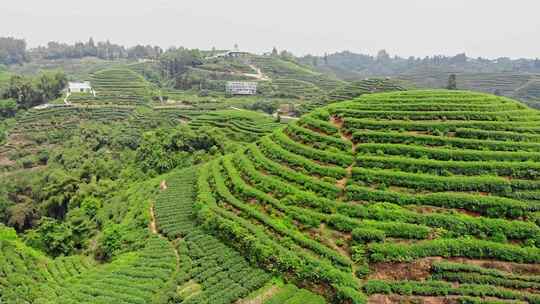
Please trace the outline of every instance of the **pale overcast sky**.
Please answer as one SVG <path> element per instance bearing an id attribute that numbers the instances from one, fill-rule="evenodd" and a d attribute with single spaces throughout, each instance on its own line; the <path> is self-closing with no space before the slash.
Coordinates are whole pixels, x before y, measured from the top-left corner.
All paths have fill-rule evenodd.
<path id="1" fill-rule="evenodd" d="M 0 0 L 0 36 L 14 36 L 26 39 L 30 46 L 44 44 L 51 40 L 67 42 L 86 41 L 91 35 L 96 41 L 107 40 L 129 46 L 139 43 L 160 45 L 165 48 L 173 45 L 194 48 L 208 48 L 229 49 L 236 43 L 244 50 L 260 53 L 269 50 L 274 46 L 287 49 L 298 55 L 340 51 L 345 50 L 373 54 L 384 47 L 390 54 L 422 56 L 438 54 L 453 55 L 464 51 L 471 57 L 540 57 L 540 0 L 332 0 L 250 0 L 75 0 Z"/>

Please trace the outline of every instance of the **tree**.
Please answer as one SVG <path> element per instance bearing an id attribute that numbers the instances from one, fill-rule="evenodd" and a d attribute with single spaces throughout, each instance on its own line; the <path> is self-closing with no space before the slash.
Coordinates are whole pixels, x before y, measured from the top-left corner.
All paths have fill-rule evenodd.
<path id="1" fill-rule="evenodd" d="M 11 77 L 7 88 L 3 98 L 11 98 L 15 100 L 18 108 L 27 109 L 57 98 L 61 96 L 61 92 L 67 84 L 67 77 L 62 71 L 49 71 L 47 72 L 43 72 L 36 78 L 24 77 L 19 75 L 15 75 Z"/>
<path id="2" fill-rule="evenodd" d="M 40 224 L 36 229 L 29 230 L 25 237 L 26 243 L 32 247 L 43 251 L 54 257 L 62 255 L 70 255 L 75 247 L 72 238 L 72 231 L 68 224 L 47 217 L 43 217 Z"/>
<path id="3" fill-rule="evenodd" d="M 294 63 L 295 59 L 295 55 L 290 52 L 286 50 L 282 50 L 280 53 L 280 57 L 282 60 L 293 61 Z"/>
<path id="4" fill-rule="evenodd" d="M 275 122 L 279 122 L 277 123 L 281 122 L 281 116 L 279 111 L 276 113 Z"/>
<path id="5" fill-rule="evenodd" d="M 90 37 L 88 42 L 86 45 L 86 50 L 85 55 L 87 56 L 96 57 L 98 53 L 98 50 L 96 46 L 92 37 Z"/>
<path id="6" fill-rule="evenodd" d="M 0 37 L 0 64 L 4 64 L 8 65 L 13 64 L 20 64 L 27 61 L 26 44 L 25 40 L 13 38 L 14 37 Z"/>
<path id="7" fill-rule="evenodd" d="M 276 57 L 280 54 L 279 53 L 276 47 L 273 47 L 271 54 L 271 56 Z"/>
<path id="8" fill-rule="evenodd" d="M 37 80 L 37 89 L 41 96 L 41 100 L 46 102 L 47 101 L 55 99 L 61 96 L 62 90 L 66 87 L 67 83 L 67 78 L 63 71 L 47 71 L 40 74 Z"/>
<path id="9" fill-rule="evenodd" d="M 5 100 L 0 100 L 0 118 L 9 118 L 14 116 L 16 112 L 17 108 L 17 104 L 15 100 L 13 99 L 9 99 Z"/>
<path id="10" fill-rule="evenodd" d="M 448 79 L 448 83 L 446 87 L 446 89 L 451 90 L 455 90 L 457 89 L 457 85 L 456 76 L 455 74 L 450 74 Z"/>
<path id="11" fill-rule="evenodd" d="M 145 133 L 136 152 L 136 159 L 143 172 L 156 173 L 161 174 L 171 170 L 177 167 L 186 167 L 192 165 L 197 161 L 194 156 L 197 152 L 202 153 L 212 153 L 217 150 L 223 150 L 224 140 L 218 137 L 211 129 L 201 128 L 196 132 L 185 126 L 181 126 L 171 129 L 159 129 L 155 131 Z"/>
<path id="12" fill-rule="evenodd" d="M 81 208 L 74 208 L 68 212 L 66 218 L 66 222 L 71 230 L 72 231 L 72 235 L 71 239 L 73 243 L 73 248 L 80 249 L 84 248 L 86 242 L 93 236 L 95 231 L 97 227 L 96 222 L 91 219 Z"/>
<path id="13" fill-rule="evenodd" d="M 383 49 L 379 51 L 378 50 L 377 57 L 377 61 L 382 62 L 386 62 L 390 60 L 390 55 L 386 52 L 387 51 Z"/>
<path id="14" fill-rule="evenodd" d="M 247 107 L 251 110 L 264 112 L 268 114 L 272 114 L 276 112 L 278 108 L 278 104 L 275 102 L 268 100 L 261 100 L 254 102 L 251 106 Z"/>
<path id="15" fill-rule="evenodd" d="M 108 226 L 103 230 L 103 234 L 100 236 L 97 250 L 96 251 L 96 259 L 105 261 L 109 259 L 122 249 L 122 242 L 123 238 L 122 236 L 128 234 L 124 230 L 122 226 L 117 224 L 113 224 Z"/>
<path id="16" fill-rule="evenodd" d="M 38 97 L 36 91 L 33 86 L 32 79 L 18 75 L 15 75 L 10 78 L 8 86 L 5 93 L 4 97 L 9 98 L 15 99 L 19 108 L 27 109 L 35 105 Z"/>
<path id="17" fill-rule="evenodd" d="M 202 64 L 202 55 L 200 51 L 196 49 L 192 50 L 181 48 L 179 49 L 169 50 L 161 56 L 159 61 L 162 74 L 165 76 L 172 78 L 176 78 L 187 72 L 189 68 Z"/>
<path id="18" fill-rule="evenodd" d="M 68 206 L 71 199 L 77 191 L 80 183 L 80 180 L 73 176 L 73 172 L 69 172 L 61 169 L 52 169 L 46 173 L 42 181 L 43 185 L 39 190 L 39 197 L 42 201 L 43 207 L 47 215 L 59 219 L 63 219 L 68 210 Z"/>
<path id="19" fill-rule="evenodd" d="M 451 64 L 462 65 L 466 63 L 467 61 L 467 57 L 465 53 L 460 53 L 462 54 L 458 54 L 453 57 L 452 56 L 449 60 Z"/>
<path id="20" fill-rule="evenodd" d="M 33 203 L 29 201 L 15 204 L 7 208 L 6 212 L 8 217 L 7 224 L 10 226 L 15 227 L 18 231 L 22 231 L 29 228 L 33 226 L 35 221 L 40 217 L 38 211 Z"/>
<path id="21" fill-rule="evenodd" d="M 98 199 L 92 196 L 88 196 L 90 197 L 85 198 L 81 204 L 80 208 L 85 214 L 91 218 L 95 217 L 97 213 L 97 211 L 103 206 L 102 202 Z"/>

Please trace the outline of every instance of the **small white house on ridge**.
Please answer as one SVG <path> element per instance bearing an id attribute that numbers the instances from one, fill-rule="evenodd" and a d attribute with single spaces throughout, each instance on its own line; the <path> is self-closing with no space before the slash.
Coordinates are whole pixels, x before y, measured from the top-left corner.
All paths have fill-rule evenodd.
<path id="1" fill-rule="evenodd" d="M 87 82 L 69 82 L 68 85 L 67 91 L 70 93 L 92 93 L 93 91 L 90 82 L 86 81 Z"/>

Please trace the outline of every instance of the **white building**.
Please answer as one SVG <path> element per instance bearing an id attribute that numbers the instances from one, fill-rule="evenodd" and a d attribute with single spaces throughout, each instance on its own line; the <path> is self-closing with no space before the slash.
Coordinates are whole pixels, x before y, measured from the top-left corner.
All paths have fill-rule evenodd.
<path id="1" fill-rule="evenodd" d="M 228 81 L 226 87 L 226 92 L 233 95 L 255 95 L 257 92 L 257 83 L 255 82 L 232 81 L 231 81 Z"/>
<path id="2" fill-rule="evenodd" d="M 93 90 L 90 84 L 90 82 L 69 82 L 68 85 L 67 91 L 70 93 L 93 93 Z"/>
<path id="3" fill-rule="evenodd" d="M 247 52 L 237 51 L 228 51 L 223 53 L 222 53 L 214 55 L 215 56 L 208 57 L 208 59 L 225 58 L 238 58 L 245 57 L 250 55 L 251 54 Z"/>

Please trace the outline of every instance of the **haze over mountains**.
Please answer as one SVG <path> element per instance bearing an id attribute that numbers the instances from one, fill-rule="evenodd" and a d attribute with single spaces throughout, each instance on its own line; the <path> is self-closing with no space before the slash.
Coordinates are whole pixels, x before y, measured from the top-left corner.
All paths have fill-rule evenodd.
<path id="1" fill-rule="evenodd" d="M 144 1 L 113 1 L 97 0 L 90 5 L 80 1 L 56 0 L 53 5 L 39 1 L 14 2 L 4 6 L 0 26 L 0 36 L 26 37 L 30 46 L 45 45 L 49 40 L 74 43 L 92 36 L 97 40 L 110 40 L 125 45 L 132 46 L 142 42 L 167 48 L 172 45 L 208 49 L 229 49 L 235 42 L 249 52 L 261 53 L 275 46 L 281 49 L 285 48 L 300 56 L 308 54 L 320 55 L 347 50 L 357 53 L 366 53 L 375 55 L 380 48 L 402 57 L 415 56 L 422 57 L 442 54 L 448 56 L 465 52 L 472 57 L 486 57 L 492 59 L 500 57 L 523 58 L 536 58 L 540 50 L 540 45 L 533 39 L 538 33 L 540 26 L 536 13 L 540 8 L 535 0 L 520 0 L 514 6 L 503 0 L 489 1 L 435 1 L 425 0 L 401 1 L 386 0 L 368 3 L 339 0 L 332 3 L 323 3 L 303 0 L 294 2 L 279 0 L 269 3 L 240 0 L 229 2 L 201 1 L 184 3 L 168 0 L 154 1 L 150 9 Z"/>

